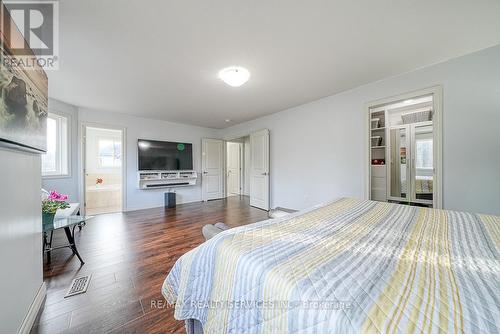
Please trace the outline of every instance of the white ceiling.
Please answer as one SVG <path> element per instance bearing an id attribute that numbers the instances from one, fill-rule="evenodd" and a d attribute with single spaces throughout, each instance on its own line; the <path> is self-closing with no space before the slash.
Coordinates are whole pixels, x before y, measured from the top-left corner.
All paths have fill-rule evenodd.
<path id="1" fill-rule="evenodd" d="M 209 1 L 191 0 L 174 1 L 156 0 L 141 1 L 97 0 L 60 0 L 60 71 L 49 71 L 50 96 L 75 105 L 215 128 L 222 128 L 278 111 L 377 80 L 465 54 L 500 43 L 500 0 L 378 0 L 307 0 L 270 0 L 266 1 L 214 0 Z M 250 82 L 239 88 L 229 87 L 217 78 L 218 70 L 231 65 L 245 66 L 251 73 Z"/>

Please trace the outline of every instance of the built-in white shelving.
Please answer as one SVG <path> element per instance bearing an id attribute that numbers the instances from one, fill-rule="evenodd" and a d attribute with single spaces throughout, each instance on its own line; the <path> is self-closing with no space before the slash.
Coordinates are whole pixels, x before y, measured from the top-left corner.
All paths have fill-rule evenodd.
<path id="1" fill-rule="evenodd" d="M 370 110 L 370 136 L 369 134 L 370 142 L 370 159 L 371 173 L 370 171 L 371 179 L 370 177 L 371 190 L 370 197 L 372 200 L 385 201 L 387 196 L 386 177 L 386 167 L 385 162 L 386 154 L 386 150 L 387 114 L 385 109 Z"/>
<path id="2" fill-rule="evenodd" d="M 196 184 L 197 176 L 197 171 L 138 171 L 138 189 L 148 189 L 167 188 L 188 186 L 192 186 Z"/>

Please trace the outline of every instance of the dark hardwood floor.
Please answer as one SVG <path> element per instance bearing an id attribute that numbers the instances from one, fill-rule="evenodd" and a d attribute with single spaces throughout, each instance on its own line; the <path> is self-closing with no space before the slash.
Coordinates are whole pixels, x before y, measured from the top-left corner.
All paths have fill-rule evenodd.
<path id="1" fill-rule="evenodd" d="M 39 315 L 33 328 L 32 333 L 174 333 L 184 333 L 184 323 L 173 318 L 173 310 L 167 307 L 161 294 L 161 286 L 167 274 L 177 259 L 186 252 L 202 243 L 201 229 L 203 225 L 222 221 L 232 227 L 260 221 L 267 217 L 267 212 L 249 206 L 248 198 L 235 196 L 225 200 L 178 205 L 175 209 L 158 208 L 118 214 L 111 214 L 98 216 L 88 222 L 81 232 L 74 232 L 78 249 L 86 263 L 82 266 L 69 249 L 53 251 L 51 264 L 44 263 L 44 279 L 47 285 L 47 296 L 44 307 Z M 72 279 L 85 274 L 93 274 L 87 293 L 66 298 L 64 296 Z M 64 234 L 59 231 L 54 237 L 54 245 L 66 242 Z"/>

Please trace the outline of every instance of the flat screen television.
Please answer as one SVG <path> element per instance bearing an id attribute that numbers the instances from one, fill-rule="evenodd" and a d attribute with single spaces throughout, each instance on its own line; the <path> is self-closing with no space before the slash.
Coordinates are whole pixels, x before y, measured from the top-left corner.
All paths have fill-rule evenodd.
<path id="1" fill-rule="evenodd" d="M 139 171 L 156 170 L 192 170 L 193 168 L 192 144 L 190 143 L 171 142 L 150 140 L 138 139 L 138 165 Z"/>

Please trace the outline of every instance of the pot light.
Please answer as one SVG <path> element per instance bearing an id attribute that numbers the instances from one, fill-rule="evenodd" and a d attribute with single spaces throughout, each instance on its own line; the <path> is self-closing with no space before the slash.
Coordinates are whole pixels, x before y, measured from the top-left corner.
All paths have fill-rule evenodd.
<path id="1" fill-rule="evenodd" d="M 227 123 L 231 122 L 231 120 L 229 119 L 225 119 L 226 124 Z"/>
<path id="2" fill-rule="evenodd" d="M 227 84 L 233 87 L 238 87 L 242 85 L 248 81 L 250 77 L 250 72 L 246 69 L 242 67 L 236 66 L 232 66 L 222 69 L 219 73 L 219 78 Z"/>

